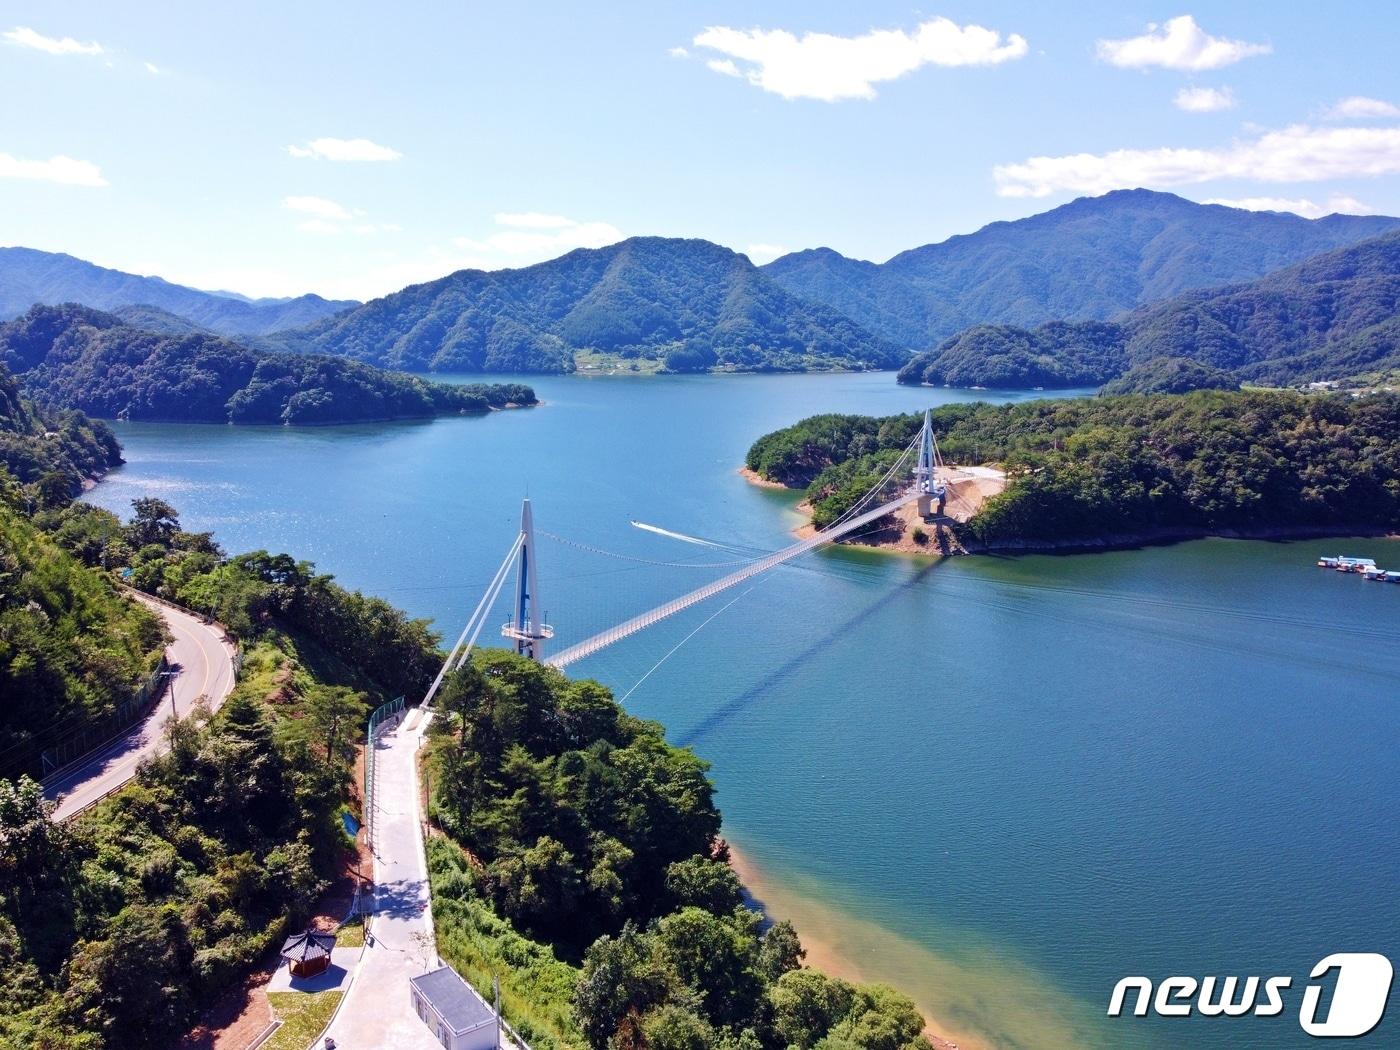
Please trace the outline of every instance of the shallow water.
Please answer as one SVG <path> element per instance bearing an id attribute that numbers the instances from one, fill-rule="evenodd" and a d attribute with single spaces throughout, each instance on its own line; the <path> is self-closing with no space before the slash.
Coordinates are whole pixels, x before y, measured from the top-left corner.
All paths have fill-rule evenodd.
<path id="1" fill-rule="evenodd" d="M 1296 1016 L 1307 969 L 1331 951 L 1399 953 L 1400 809 L 1400 589 L 1313 568 L 1318 553 L 1369 553 L 1400 566 L 1400 544 L 1376 540 L 1273 543 L 1219 540 L 1104 554 L 929 561 L 848 549 L 820 553 L 666 622 L 572 668 L 613 686 L 629 705 L 711 760 L 728 831 L 762 869 L 772 906 L 790 906 L 810 932 L 848 951 L 866 976 L 893 980 L 956 1032 L 995 1046 L 1305 1046 Z M 690 565 L 739 557 L 630 527 L 630 518 L 748 550 L 780 547 L 797 521 L 791 494 L 751 487 L 735 471 L 756 436 L 816 411 L 896 412 L 972 395 L 897 387 L 889 375 L 531 379 L 547 405 L 480 418 L 305 430 L 129 424 L 117 427 L 129 462 L 88 497 L 115 510 L 150 492 L 176 503 L 188 528 L 213 529 L 229 549 L 283 548 L 456 634 L 515 534 L 521 496 L 530 495 L 539 529 L 630 557 Z M 723 572 L 610 558 L 541 538 L 542 600 L 564 646 Z M 1122 975 L 1295 974 L 1289 1009 L 1279 1019 L 1106 1019 L 1108 993 Z M 1400 1023 L 1395 1010 L 1367 1044 L 1385 1045 Z"/>

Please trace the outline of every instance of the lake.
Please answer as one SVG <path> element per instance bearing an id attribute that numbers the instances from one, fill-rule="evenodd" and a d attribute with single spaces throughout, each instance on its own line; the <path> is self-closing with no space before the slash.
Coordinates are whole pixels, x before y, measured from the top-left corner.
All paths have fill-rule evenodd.
<path id="1" fill-rule="evenodd" d="M 1300 1047 L 1310 1043 L 1295 1019 L 1309 968 L 1329 952 L 1400 949 L 1400 711 L 1400 588 L 1314 568 L 1319 553 L 1362 553 L 1400 567 L 1400 545 L 1383 539 L 1278 543 L 1213 540 L 1105 554 L 928 560 L 846 548 L 818 553 L 693 609 L 570 668 L 612 686 L 627 705 L 712 762 L 727 833 L 758 868 L 760 895 L 810 937 L 840 951 L 864 977 L 894 982 L 966 1045 L 1009 1047 Z M 87 497 L 122 513 L 136 496 L 159 495 L 179 507 L 185 527 L 213 530 L 228 549 L 283 549 L 456 635 L 516 534 L 521 497 L 530 497 L 540 538 L 540 598 L 563 646 L 726 572 L 719 564 L 785 545 L 797 518 L 792 494 L 749 486 L 736 472 L 755 437 L 817 411 L 893 413 L 977 395 L 897 386 L 889 374 L 731 377 L 526 377 L 546 403 L 537 409 L 425 422 L 302 430 L 118 424 L 128 463 Z M 1115 982 L 1131 975 L 1293 975 L 1286 1013 L 1278 1018 L 1107 1019 L 1104 1012 Z M 630 526 L 632 518 L 728 548 L 682 542 Z"/>

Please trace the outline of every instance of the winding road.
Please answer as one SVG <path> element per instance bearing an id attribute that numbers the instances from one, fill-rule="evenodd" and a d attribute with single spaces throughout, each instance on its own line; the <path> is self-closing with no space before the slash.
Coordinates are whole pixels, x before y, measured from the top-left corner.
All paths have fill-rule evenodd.
<path id="1" fill-rule="evenodd" d="M 200 696 L 207 696 L 212 707 L 220 706 L 234 687 L 236 647 L 226 639 L 220 626 L 208 624 L 195 615 L 163 604 L 145 595 L 129 591 L 130 596 L 149 608 L 163 619 L 172 639 L 165 653 L 170 669 L 175 672 L 171 685 L 144 719 L 67 770 L 44 782 L 45 797 L 58 802 L 52 818 L 61 821 L 76 815 L 130 780 L 142 760 L 164 749 L 162 728 L 172 713 L 183 719 Z"/>

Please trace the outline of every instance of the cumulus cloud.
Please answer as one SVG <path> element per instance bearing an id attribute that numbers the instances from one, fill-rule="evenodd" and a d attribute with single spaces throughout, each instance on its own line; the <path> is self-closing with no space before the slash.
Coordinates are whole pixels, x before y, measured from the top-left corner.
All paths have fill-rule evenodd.
<path id="1" fill-rule="evenodd" d="M 755 265 L 762 265 L 788 253 L 790 249 L 781 245 L 761 243 L 749 244 L 744 252 Z"/>
<path id="2" fill-rule="evenodd" d="M 518 265 L 550 258 L 577 248 L 600 248 L 623 239 L 624 233 L 607 222 L 581 222 L 561 216 L 535 212 L 520 213 L 501 213 L 495 217 L 497 225 L 505 227 L 482 238 L 456 237 L 453 242 L 455 247 L 478 253 L 484 269 L 496 265 Z"/>
<path id="3" fill-rule="evenodd" d="M 1400 117 L 1400 107 L 1387 101 L 1361 96 L 1353 96 L 1341 100 L 1329 108 L 1326 113 L 1327 118 L 1335 120 L 1391 118 Z"/>
<path id="4" fill-rule="evenodd" d="M 15 178 L 78 186 L 101 187 L 109 185 L 95 164 L 61 155 L 57 155 L 47 160 L 28 160 L 0 153 L 0 178 Z"/>
<path id="5" fill-rule="evenodd" d="M 1228 87 L 1219 89 L 1206 87 L 1189 87 L 1178 90 L 1173 102 L 1178 108 L 1188 112 L 1215 112 L 1234 108 L 1237 103 L 1232 90 Z"/>
<path id="6" fill-rule="evenodd" d="M 787 99 L 808 98 L 831 102 L 851 98 L 875 98 L 875 84 L 893 80 L 928 64 L 946 67 L 992 65 L 1023 57 L 1028 51 L 1027 41 L 1017 33 L 1004 36 L 998 31 L 971 24 L 963 26 L 941 16 L 922 23 L 913 30 L 874 30 L 853 38 L 809 31 L 800 37 L 786 30 L 742 29 L 720 26 L 706 28 L 693 39 L 693 44 L 728 56 L 708 63 L 710 69 L 726 75 L 741 76 L 754 85 Z"/>
<path id="7" fill-rule="evenodd" d="M 1099 57 L 1113 65 L 1126 68 L 1158 67 L 1187 71 L 1213 70 L 1227 66 L 1252 56 L 1271 53 L 1272 45 L 1214 37 L 1204 31 L 1189 14 L 1168 20 L 1165 25 L 1149 24 L 1146 33 L 1137 37 L 1115 40 L 1098 40 L 1097 47 Z"/>
<path id="8" fill-rule="evenodd" d="M 689 51 L 684 47 L 676 46 L 668 49 L 668 55 L 673 58 L 683 59 L 689 57 Z"/>
<path id="9" fill-rule="evenodd" d="M 292 157 L 324 159 L 334 161 L 389 161 L 401 159 L 402 153 L 364 138 L 346 139 L 322 137 L 310 141 L 305 146 L 291 145 L 285 148 Z"/>
<path id="10" fill-rule="evenodd" d="M 1060 156 L 1036 156 L 1019 163 L 995 166 L 993 174 L 999 196 L 1038 199 L 1063 190 L 1097 195 L 1118 188 L 1189 185 L 1231 177 L 1268 183 L 1291 183 L 1400 173 L 1400 128 L 1319 127 L 1300 124 L 1214 149 L 1179 148 L 1123 149 L 1100 154 L 1084 153 Z"/>
<path id="11" fill-rule="evenodd" d="M 1374 209 L 1353 197 L 1342 195 L 1333 195 L 1323 205 L 1306 198 L 1253 197 L 1238 199 L 1212 198 L 1201 202 L 1254 211 L 1266 211 L 1289 212 L 1311 219 L 1334 213 L 1361 215 L 1374 214 Z"/>
<path id="12" fill-rule="evenodd" d="M 29 27 L 17 27 L 3 34 L 6 40 L 14 44 L 45 52 L 52 55 L 96 55 L 104 53 L 103 47 L 96 41 L 84 43 L 70 37 L 55 38 L 46 36 Z"/>

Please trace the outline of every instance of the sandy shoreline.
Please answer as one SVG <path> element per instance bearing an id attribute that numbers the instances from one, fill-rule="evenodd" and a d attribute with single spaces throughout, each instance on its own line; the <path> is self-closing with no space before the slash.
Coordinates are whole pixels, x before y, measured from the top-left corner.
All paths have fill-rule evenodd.
<path id="1" fill-rule="evenodd" d="M 824 939 L 820 930 L 814 930 L 811 923 L 793 919 L 799 938 L 806 951 L 805 965 L 852 982 L 867 983 L 878 979 L 862 971 L 860 964 L 830 939 Z M 794 896 L 770 878 L 730 841 L 732 865 L 748 892 L 758 901 L 764 904 L 769 917 L 775 919 L 790 918 L 783 905 Z M 989 1046 L 959 1032 L 935 1017 L 924 1004 L 916 1002 L 925 1022 L 924 1034 L 937 1050 L 992 1050 Z M 822 907 L 815 902 L 805 902 L 813 909 Z M 898 989 L 908 995 L 907 989 Z"/>

